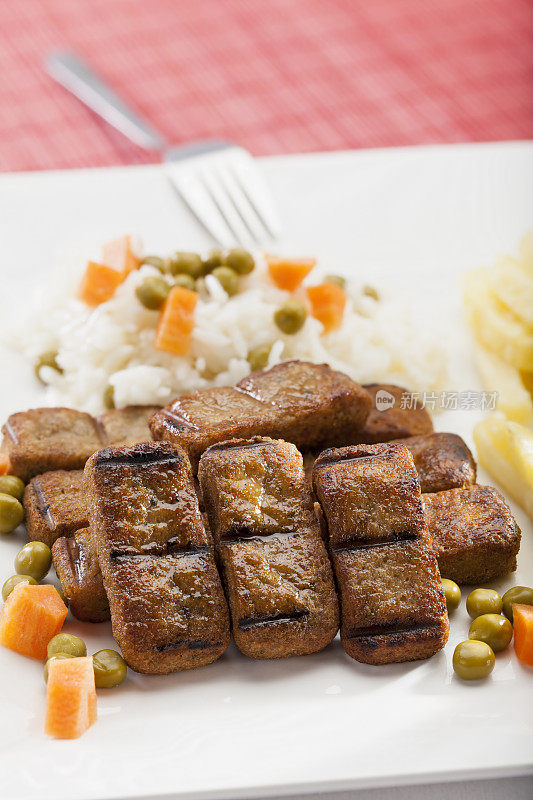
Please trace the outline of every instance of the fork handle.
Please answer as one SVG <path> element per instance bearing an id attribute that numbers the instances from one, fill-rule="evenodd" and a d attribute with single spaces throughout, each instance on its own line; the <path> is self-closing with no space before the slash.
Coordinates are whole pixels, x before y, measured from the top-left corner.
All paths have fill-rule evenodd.
<path id="1" fill-rule="evenodd" d="M 46 67 L 48 74 L 96 113 L 133 142 L 146 150 L 165 150 L 166 142 L 156 129 L 128 106 L 120 97 L 75 54 L 70 52 L 57 52 L 48 57 Z"/>

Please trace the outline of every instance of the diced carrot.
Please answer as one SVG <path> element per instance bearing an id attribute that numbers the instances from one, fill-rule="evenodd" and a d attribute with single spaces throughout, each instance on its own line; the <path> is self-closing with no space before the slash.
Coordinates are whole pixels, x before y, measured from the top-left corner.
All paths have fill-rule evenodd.
<path id="1" fill-rule="evenodd" d="M 96 306 L 110 299 L 114 294 L 118 286 L 124 279 L 124 275 L 116 270 L 105 265 L 94 262 L 88 262 L 86 270 L 80 286 L 78 298 L 90 306 Z"/>
<path id="2" fill-rule="evenodd" d="M 48 643 L 61 629 L 67 614 L 67 609 L 55 587 L 48 585 L 30 585 L 26 583 L 19 583 L 9 594 L 0 611 L 0 644 L 23 655 L 42 660 L 46 658 Z"/>
<path id="3" fill-rule="evenodd" d="M 324 328 L 324 332 L 328 332 L 340 326 L 343 316 L 346 300 L 346 294 L 339 285 L 332 283 L 326 282 L 319 285 L 307 288 L 307 295 L 311 305 L 311 314 L 323 324 Z"/>
<path id="4" fill-rule="evenodd" d="M 63 739 L 72 739 L 80 737 L 97 719 L 95 681 L 92 657 L 77 657 L 68 659 L 57 659 L 49 662 L 48 669 L 45 732 L 54 738 Z"/>
<path id="5" fill-rule="evenodd" d="M 154 348 L 177 355 L 184 355 L 189 351 L 191 335 L 194 325 L 194 312 L 198 299 L 198 293 L 175 285 L 171 290 L 166 300 L 160 315 L 154 342 Z"/>
<path id="6" fill-rule="evenodd" d="M 518 659 L 530 666 L 533 666 L 533 606 L 524 604 L 512 604 L 513 616 L 514 640 L 514 648 Z"/>
<path id="7" fill-rule="evenodd" d="M 102 263 L 122 273 L 125 277 L 132 271 L 139 268 L 141 264 L 141 260 L 134 252 L 131 245 L 131 237 L 126 235 L 114 240 L 109 241 L 102 246 L 101 259 Z"/>
<path id="8" fill-rule="evenodd" d="M 303 258 L 295 259 L 281 258 L 267 255 L 266 259 L 270 275 L 274 283 L 281 289 L 293 292 L 297 289 L 316 264 L 316 259 L 312 258 Z"/>
<path id="9" fill-rule="evenodd" d="M 10 467 L 10 461 L 9 456 L 5 453 L 0 453 L 0 476 L 8 474 Z"/>

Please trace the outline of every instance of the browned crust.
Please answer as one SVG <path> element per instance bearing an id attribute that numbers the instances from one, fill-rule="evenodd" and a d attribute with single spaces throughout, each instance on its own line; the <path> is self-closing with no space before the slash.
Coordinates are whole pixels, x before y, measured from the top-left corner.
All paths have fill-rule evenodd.
<path id="1" fill-rule="evenodd" d="M 520 546 L 521 532 L 502 496 L 493 487 L 475 485 L 467 488 L 450 490 L 424 496 L 425 515 L 442 576 L 463 584 L 482 584 L 516 570 L 516 559 Z"/>
<path id="2" fill-rule="evenodd" d="M 445 491 L 449 489 L 465 487 L 475 483 L 477 470 L 476 463 L 470 450 L 462 438 L 458 434 L 442 432 L 436 432 L 428 434 L 398 440 L 411 451 L 419 479 L 422 493 Z"/>
<path id="3" fill-rule="evenodd" d="M 67 598 L 70 610 L 75 617 L 80 620 L 95 623 L 106 621 L 110 618 L 109 605 L 102 578 L 97 556 L 96 547 L 89 528 L 80 529 L 70 538 L 63 537 L 57 540 L 52 548 L 53 563 L 64 593 Z"/>
<path id="4" fill-rule="evenodd" d="M 16 475 L 26 482 L 35 476 L 50 471 L 83 469 L 87 459 L 104 445 L 129 445 L 151 439 L 148 421 L 153 412 L 157 410 L 157 406 L 131 406 L 121 409 L 115 409 L 105 412 L 97 419 L 85 413 L 66 408 L 36 408 L 10 415 L 2 429 L 3 437 L 0 451 L 10 459 L 10 474 Z"/>
<path id="5" fill-rule="evenodd" d="M 99 563 L 110 607 L 113 634 L 128 664 L 136 671 L 151 674 L 162 674 L 201 666 L 216 660 L 229 644 L 229 615 L 209 538 L 202 521 L 188 460 L 184 452 L 167 443 L 143 443 L 130 448 L 106 448 L 93 455 L 85 467 L 85 479 L 88 492 L 91 530 L 96 542 Z"/>
<path id="6" fill-rule="evenodd" d="M 44 542 L 50 547 L 58 538 L 68 536 L 88 525 L 82 470 L 58 471 L 48 472 L 33 478 L 25 489 L 23 501 L 27 533 L 30 540 Z"/>
<path id="7" fill-rule="evenodd" d="M 151 440 L 152 438 L 148 423 L 151 417 L 161 407 L 155 406 L 129 406 L 119 409 L 113 409 L 105 411 L 96 420 L 103 433 L 103 439 L 107 446 L 124 447 Z"/>
<path id="8" fill-rule="evenodd" d="M 338 629 L 338 605 L 331 567 L 314 513 L 310 492 L 303 470 L 301 455 L 293 444 L 255 436 L 252 440 L 235 440 L 213 446 L 205 452 L 200 461 L 199 477 L 206 508 L 222 568 L 232 619 L 232 629 L 236 644 L 245 655 L 258 659 L 304 655 L 322 650 L 333 639 Z"/>
<path id="9" fill-rule="evenodd" d="M 341 641 L 348 655 L 359 661 L 375 665 L 428 658 L 442 648 L 448 637 L 449 625 L 439 572 L 423 515 L 421 494 L 412 457 L 404 444 L 357 445 L 326 451 L 315 462 L 313 477 L 315 492 L 321 507 L 328 536 L 333 564 L 341 599 Z"/>
<path id="10" fill-rule="evenodd" d="M 370 409 L 370 397 L 364 389 L 345 375 L 328 367 L 307 362 L 292 361 L 282 363 L 265 372 L 261 371 L 253 373 L 234 387 L 223 387 L 204 390 L 175 400 L 170 405 L 152 415 L 150 426 L 154 439 L 172 441 L 186 448 L 194 470 L 202 453 L 216 442 L 237 438 L 251 438 L 254 434 L 284 439 L 303 449 L 333 445 L 352 437 L 364 424 Z"/>
<path id="11" fill-rule="evenodd" d="M 9 417 L 2 429 L 4 437 L 3 448 L 10 459 L 10 472 L 27 482 L 33 477 L 49 471 L 82 469 L 86 461 L 102 444 L 95 420 L 88 414 L 70 409 L 58 407 L 59 408 L 41 408 L 15 413 Z"/>
<path id="12" fill-rule="evenodd" d="M 427 410 L 403 387 L 391 384 L 381 384 L 374 383 L 363 385 L 371 397 L 371 409 L 362 431 L 353 441 L 367 444 L 380 443 L 415 435 L 427 434 L 433 431 L 433 423 Z M 394 399 L 394 405 L 388 409 L 380 410 L 376 407 L 376 396 L 379 391 L 389 393 Z M 409 398 L 409 403 L 403 403 L 403 398 Z"/>

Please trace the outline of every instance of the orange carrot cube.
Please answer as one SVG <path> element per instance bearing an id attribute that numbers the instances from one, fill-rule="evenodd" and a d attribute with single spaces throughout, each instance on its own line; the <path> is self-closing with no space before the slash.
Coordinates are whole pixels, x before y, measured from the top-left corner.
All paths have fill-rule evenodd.
<path id="1" fill-rule="evenodd" d="M 270 276 L 278 288 L 292 292 L 299 287 L 303 280 L 310 272 L 316 264 L 316 259 L 312 258 L 301 258 L 295 259 L 281 258 L 267 255 L 266 259 Z"/>
<path id="2" fill-rule="evenodd" d="M 311 305 L 311 314 L 323 324 L 325 333 L 339 327 L 342 322 L 346 300 L 346 295 L 341 287 L 333 283 L 326 282 L 316 286 L 307 288 L 307 295 Z"/>
<path id="3" fill-rule="evenodd" d="M 116 270 L 122 273 L 124 278 L 132 271 L 139 268 L 141 264 L 141 260 L 134 252 L 131 245 L 131 237 L 126 235 L 110 241 L 102 246 L 101 260 L 103 264 Z"/>
<path id="4" fill-rule="evenodd" d="M 89 261 L 79 289 L 78 298 L 88 305 L 94 307 L 110 299 L 124 279 L 124 275 L 116 270 L 105 265 Z"/>
<path id="5" fill-rule="evenodd" d="M 11 592 L 0 610 L 0 644 L 18 653 L 43 661 L 47 655 L 47 644 L 61 630 L 67 613 L 67 609 L 55 587 L 48 585 L 30 585 L 26 583 L 19 583 Z"/>
<path id="6" fill-rule="evenodd" d="M 95 681 L 92 657 L 77 657 L 75 658 L 50 661 L 48 665 L 48 674 L 46 708 L 45 731 L 49 735 L 59 739 L 72 739 L 80 737 L 97 719 Z"/>
<path id="7" fill-rule="evenodd" d="M 513 604 L 512 608 L 513 612 L 514 644 L 514 648 L 518 659 L 529 666 L 533 666 L 533 606 L 524 604 Z"/>
<path id="8" fill-rule="evenodd" d="M 10 461 L 9 456 L 5 453 L 0 453 L 0 476 L 8 474 L 10 467 Z"/>
<path id="9" fill-rule="evenodd" d="M 154 342 L 154 348 L 177 355 L 185 355 L 189 351 L 191 336 L 194 326 L 194 312 L 198 299 L 198 293 L 175 285 L 171 290 L 165 302 L 161 312 Z"/>

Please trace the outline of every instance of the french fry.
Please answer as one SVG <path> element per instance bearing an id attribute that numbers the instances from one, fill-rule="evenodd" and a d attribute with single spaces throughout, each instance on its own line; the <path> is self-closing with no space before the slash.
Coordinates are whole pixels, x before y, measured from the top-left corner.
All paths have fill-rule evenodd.
<path id="1" fill-rule="evenodd" d="M 521 370 L 533 371 L 533 328 L 526 325 L 505 306 L 490 290 L 487 271 L 483 269 L 476 269 L 465 274 L 463 278 L 463 299 L 468 322 L 475 337 L 481 344 L 498 355 L 506 362 Z"/>
<path id="2" fill-rule="evenodd" d="M 504 361 L 497 355 L 477 344 L 474 353 L 474 359 L 484 387 L 489 392 L 498 392 L 497 407 L 508 419 L 524 425 L 530 425 L 533 421 L 533 403 L 531 395 L 524 385 L 519 370 Z"/>
<path id="3" fill-rule="evenodd" d="M 483 466 L 502 487 L 527 513 L 533 520 L 533 430 L 493 415 L 475 425 L 473 435 L 479 460 Z"/>
<path id="4" fill-rule="evenodd" d="M 488 274 L 490 288 L 496 297 L 510 309 L 526 326 L 533 327 L 533 274 L 528 274 L 521 264 L 513 259 L 505 257 L 500 259 Z"/>

